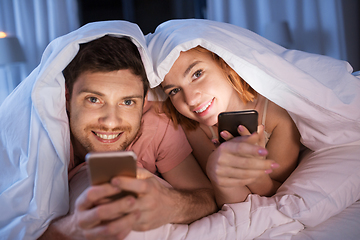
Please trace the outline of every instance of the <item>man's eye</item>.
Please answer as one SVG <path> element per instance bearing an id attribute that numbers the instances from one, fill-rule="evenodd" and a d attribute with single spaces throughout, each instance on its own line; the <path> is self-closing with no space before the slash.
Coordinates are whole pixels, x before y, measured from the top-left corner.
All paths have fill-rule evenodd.
<path id="1" fill-rule="evenodd" d="M 92 103 L 99 103 L 100 102 L 98 98 L 94 97 L 89 97 L 88 100 Z"/>
<path id="2" fill-rule="evenodd" d="M 181 90 L 179 88 L 175 88 L 171 90 L 168 94 L 170 96 L 172 96 L 179 92 Z"/>
<path id="3" fill-rule="evenodd" d="M 132 100 L 125 100 L 124 103 L 124 105 L 126 105 L 130 106 L 134 104 L 134 101 Z"/>

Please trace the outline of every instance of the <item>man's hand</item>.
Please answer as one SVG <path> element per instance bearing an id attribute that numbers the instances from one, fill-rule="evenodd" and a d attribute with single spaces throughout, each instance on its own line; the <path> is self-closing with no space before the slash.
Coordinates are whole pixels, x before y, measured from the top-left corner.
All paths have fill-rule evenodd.
<path id="1" fill-rule="evenodd" d="M 211 189 L 187 190 L 177 190 L 163 184 L 154 176 L 152 175 L 145 179 L 134 179 L 126 177 L 117 177 L 112 180 L 112 184 L 120 189 L 128 191 L 136 192 L 138 196 L 133 205 L 127 210 L 131 212 L 139 212 L 140 216 L 133 226 L 133 230 L 142 231 L 153 229 L 168 223 L 189 223 L 186 219 L 182 219 L 184 208 L 180 207 L 181 206 L 187 204 L 191 205 L 196 197 L 196 193 L 203 191 L 211 191 Z M 141 171 L 147 171 L 143 169 L 137 169 Z"/>
<path id="2" fill-rule="evenodd" d="M 133 225 L 133 230 L 143 231 L 156 228 L 165 224 L 169 223 L 172 218 L 169 214 L 173 205 L 173 200 L 171 199 L 172 193 L 171 195 L 172 189 L 164 186 L 154 177 L 150 177 L 145 179 L 136 179 L 125 177 L 118 177 L 113 179 L 111 183 L 121 189 L 128 191 L 136 192 L 138 196 L 133 203 L 128 207 L 127 211 L 139 213 L 139 217 Z"/>
<path id="3" fill-rule="evenodd" d="M 193 221 L 182 217 L 190 211 L 194 212 L 194 208 L 200 211 L 199 207 L 208 204 L 211 206 L 211 201 L 213 194 L 211 188 L 187 190 L 177 190 L 172 188 L 168 183 L 152 174 L 143 168 L 137 168 L 137 179 L 124 177 L 119 177 L 113 178 L 111 184 L 105 184 L 86 188 L 76 199 L 74 212 L 71 214 L 57 220 L 52 223 L 42 237 L 42 239 L 123 239 L 128 235 L 131 230 L 143 231 L 153 229 L 168 223 L 189 223 Z M 123 190 L 135 192 L 139 197 L 128 196 L 114 201 L 110 201 L 106 198 L 118 193 Z M 196 216 L 198 213 L 192 213 Z"/>
<path id="4" fill-rule="evenodd" d="M 135 197 L 129 196 L 111 202 L 106 198 L 120 192 L 119 189 L 109 184 L 105 184 L 103 185 L 88 187 L 76 200 L 74 213 L 68 215 L 53 221 L 45 233 L 39 239 L 115 239 L 124 239 L 132 229 L 134 224 L 139 219 L 139 211 L 128 211 L 135 203 Z"/>
<path id="5" fill-rule="evenodd" d="M 105 238 L 121 239 L 125 238 L 132 229 L 135 222 L 139 217 L 139 211 L 135 210 L 130 212 L 130 208 L 135 204 L 135 199 L 133 196 L 129 196 L 110 202 L 105 198 L 120 192 L 121 190 L 109 184 L 105 184 L 103 185 L 91 187 L 84 191 L 77 200 L 75 210 L 74 216 L 76 220 L 76 224 L 82 231 L 86 239 L 107 239 Z"/>

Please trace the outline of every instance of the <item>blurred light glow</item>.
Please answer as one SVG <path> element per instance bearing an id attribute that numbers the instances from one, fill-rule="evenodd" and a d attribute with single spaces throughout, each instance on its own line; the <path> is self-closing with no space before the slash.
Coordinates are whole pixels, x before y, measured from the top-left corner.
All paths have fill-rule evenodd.
<path id="1" fill-rule="evenodd" d="M 5 38 L 7 35 L 5 32 L 0 31 L 0 38 Z"/>

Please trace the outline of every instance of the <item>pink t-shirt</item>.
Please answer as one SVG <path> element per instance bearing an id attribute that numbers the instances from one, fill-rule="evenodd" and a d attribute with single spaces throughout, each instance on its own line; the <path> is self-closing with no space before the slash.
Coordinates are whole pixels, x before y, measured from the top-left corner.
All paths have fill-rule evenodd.
<path id="1" fill-rule="evenodd" d="M 163 173 L 171 170 L 183 161 L 192 151 L 192 149 L 186 138 L 185 134 L 179 125 L 176 130 L 171 120 L 164 114 L 160 114 L 156 112 L 151 103 L 148 103 L 144 110 L 141 129 L 138 136 L 126 150 L 131 150 L 135 152 L 137 156 L 137 165 L 146 169 L 154 174 Z M 74 162 L 72 157 L 69 164 L 69 181 L 85 162 L 73 168 Z"/>

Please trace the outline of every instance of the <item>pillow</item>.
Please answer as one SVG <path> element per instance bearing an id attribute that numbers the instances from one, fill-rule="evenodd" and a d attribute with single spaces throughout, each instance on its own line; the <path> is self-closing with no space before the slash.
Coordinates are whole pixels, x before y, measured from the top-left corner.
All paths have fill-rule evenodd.
<path id="1" fill-rule="evenodd" d="M 354 240 L 359 239 L 360 233 L 360 217 L 360 201 L 358 201 L 353 204 L 338 214 L 332 217 L 326 221 L 320 224 L 315 227 L 309 227 L 300 232 L 290 240 L 314 240 L 312 239 L 321 240 L 336 240 L 341 239 Z"/>
<path id="2" fill-rule="evenodd" d="M 308 153 L 303 157 L 299 165 L 278 191 L 274 197 L 278 203 L 279 210 L 286 215 L 301 222 L 306 226 L 313 227 L 344 210 L 344 209 L 360 199 L 360 143 L 356 143 L 324 149 Z"/>

